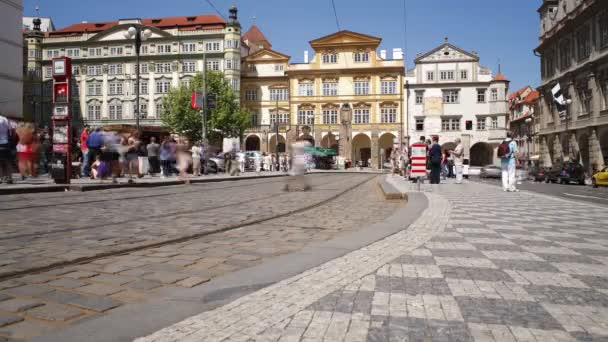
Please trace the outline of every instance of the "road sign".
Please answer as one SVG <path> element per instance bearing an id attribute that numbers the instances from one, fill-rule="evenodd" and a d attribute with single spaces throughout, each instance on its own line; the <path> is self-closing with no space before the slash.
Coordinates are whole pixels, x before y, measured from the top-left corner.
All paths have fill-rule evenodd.
<path id="1" fill-rule="evenodd" d="M 202 109 L 204 104 L 203 102 L 204 100 L 204 95 L 203 91 L 197 91 L 192 93 L 191 105 L 193 109 Z"/>
<path id="2" fill-rule="evenodd" d="M 426 149 L 426 145 L 422 143 L 417 143 L 412 145 L 411 154 L 411 169 L 410 173 L 411 177 L 426 177 L 426 160 L 427 156 Z"/>

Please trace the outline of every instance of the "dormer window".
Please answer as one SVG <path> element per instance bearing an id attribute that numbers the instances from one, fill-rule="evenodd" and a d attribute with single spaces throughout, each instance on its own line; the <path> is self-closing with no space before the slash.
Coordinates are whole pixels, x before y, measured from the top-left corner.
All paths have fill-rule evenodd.
<path id="1" fill-rule="evenodd" d="M 337 54 L 333 53 L 329 53 L 331 54 L 323 54 L 322 58 L 322 62 L 325 64 L 336 64 L 337 62 Z"/>
<path id="2" fill-rule="evenodd" d="M 161 19 L 152 19 L 152 24 L 159 24 L 161 21 Z"/>
<path id="3" fill-rule="evenodd" d="M 196 17 L 187 17 L 187 21 L 190 22 L 191 22 L 195 21 Z"/>
<path id="4" fill-rule="evenodd" d="M 357 63 L 364 63 L 369 61 L 369 53 L 367 52 L 358 52 L 354 53 L 354 61 Z"/>

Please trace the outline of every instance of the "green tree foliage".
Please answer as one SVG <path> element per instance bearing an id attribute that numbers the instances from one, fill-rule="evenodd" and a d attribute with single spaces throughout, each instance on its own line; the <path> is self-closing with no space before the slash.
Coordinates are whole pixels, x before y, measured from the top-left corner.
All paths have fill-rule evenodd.
<path id="1" fill-rule="evenodd" d="M 242 138 L 244 132 L 250 125 L 250 114 L 245 110 L 240 108 L 237 95 L 225 79 L 223 74 L 219 72 L 207 72 L 207 92 L 215 94 L 216 98 L 216 108 L 208 110 L 207 115 L 208 138 L 212 141 L 219 141 L 225 137 L 237 137 Z M 164 98 L 160 117 L 164 125 L 168 126 L 176 132 L 196 141 L 202 139 L 202 118 L 201 111 L 191 107 L 191 100 L 192 92 L 203 89 L 203 74 L 198 74 L 192 80 L 189 86 L 181 86 L 177 88 L 172 88 Z"/>

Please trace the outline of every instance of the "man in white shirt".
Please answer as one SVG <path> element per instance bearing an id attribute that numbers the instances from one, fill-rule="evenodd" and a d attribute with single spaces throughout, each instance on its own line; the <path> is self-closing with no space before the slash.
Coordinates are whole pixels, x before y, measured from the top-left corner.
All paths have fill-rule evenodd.
<path id="1" fill-rule="evenodd" d="M 456 138 L 455 142 L 457 145 L 454 151 L 453 150 L 451 154 L 453 157 L 454 164 L 456 171 L 456 184 L 462 184 L 463 174 L 464 151 L 464 148 L 460 138 Z"/>
<path id="2" fill-rule="evenodd" d="M 11 166 L 11 157 L 12 159 L 11 150 L 11 133 L 12 129 L 10 124 L 7 118 L 0 115 L 0 183 L 5 181 L 8 185 L 12 183 Z"/>

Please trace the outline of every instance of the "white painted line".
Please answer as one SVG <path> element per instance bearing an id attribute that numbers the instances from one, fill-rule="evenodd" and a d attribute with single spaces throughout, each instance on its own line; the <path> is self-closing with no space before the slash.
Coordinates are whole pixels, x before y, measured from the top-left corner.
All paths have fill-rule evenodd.
<path id="1" fill-rule="evenodd" d="M 608 198 L 605 198 L 593 196 L 579 195 L 567 193 L 564 193 L 564 195 L 571 196 L 571 197 L 588 198 L 604 200 L 608 200 Z"/>

